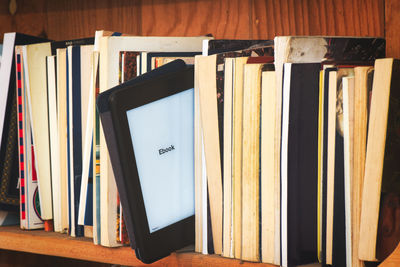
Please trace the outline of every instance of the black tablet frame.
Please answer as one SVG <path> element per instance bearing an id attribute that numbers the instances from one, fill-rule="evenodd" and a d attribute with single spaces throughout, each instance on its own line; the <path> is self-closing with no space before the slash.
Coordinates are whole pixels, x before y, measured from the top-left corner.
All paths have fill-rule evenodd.
<path id="1" fill-rule="evenodd" d="M 126 187 L 128 202 L 126 206 L 131 210 L 125 210 L 124 203 L 121 204 L 125 212 L 130 212 L 133 221 L 132 226 L 135 238 L 136 246 L 135 252 L 138 259 L 146 263 L 150 263 L 169 255 L 173 251 L 194 243 L 194 215 L 154 232 L 150 234 L 143 198 L 129 126 L 127 116 L 127 111 L 175 94 L 194 88 L 194 70 L 192 66 L 185 69 L 185 70 L 161 76 L 157 78 L 151 79 L 139 84 L 127 87 L 112 93 L 109 99 L 109 105 L 113 122 L 115 129 L 117 147 L 122 169 L 122 178 Z"/>

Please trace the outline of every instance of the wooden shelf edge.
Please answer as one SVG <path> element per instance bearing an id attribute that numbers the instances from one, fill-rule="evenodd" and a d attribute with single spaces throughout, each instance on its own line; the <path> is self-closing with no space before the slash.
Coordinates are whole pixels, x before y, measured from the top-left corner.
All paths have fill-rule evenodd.
<path id="1" fill-rule="evenodd" d="M 45 232 L 41 230 L 25 231 L 16 226 L 8 226 L 6 227 L 0 227 L 0 249 L 10 250 L 61 257 L 90 261 L 129 266 L 222 266 L 243 267 L 258 266 L 273 267 L 276 265 L 245 262 L 239 260 L 226 258 L 216 255 L 205 255 L 193 252 L 180 252 L 174 253 L 167 257 L 150 265 L 144 264 L 136 258 L 134 251 L 129 247 L 109 248 L 93 244 L 91 239 L 85 238 L 74 238 L 67 235 L 51 232 Z M 385 267 L 400 266 L 400 243 L 392 254 L 382 263 L 378 266 Z"/>
<path id="2" fill-rule="evenodd" d="M 399 243 L 395 250 L 391 253 L 391 255 L 382 262 L 379 266 L 380 267 L 396 267 L 400 266 L 400 245 Z"/>
<path id="3" fill-rule="evenodd" d="M 64 234 L 49 232 L 45 232 L 42 230 L 33 230 L 29 231 L 20 229 L 16 226 L 9 226 L 5 227 L 0 227 L 0 249 L 19 251 L 52 256 L 56 256 L 91 261 L 123 265 L 138 265 L 142 264 L 136 257 L 134 251 L 128 247 L 110 248 L 94 245 L 90 239 L 86 238 L 74 238 Z"/>
<path id="4" fill-rule="evenodd" d="M 134 266 L 229 266 L 238 267 L 257 266 L 274 267 L 274 265 L 257 263 L 245 262 L 239 260 L 226 258 L 215 255 L 205 255 L 193 252 L 180 252 L 174 253 L 167 257 L 150 265 L 144 264 L 136 258 L 134 250 L 128 247 L 109 248 L 93 244 L 92 240 L 87 238 L 74 238 L 64 234 L 49 232 L 45 232 L 42 230 L 34 230 L 30 231 L 22 230 L 16 226 L 0 227 L 0 249 L 10 250 L 61 257 L 121 265 Z"/>

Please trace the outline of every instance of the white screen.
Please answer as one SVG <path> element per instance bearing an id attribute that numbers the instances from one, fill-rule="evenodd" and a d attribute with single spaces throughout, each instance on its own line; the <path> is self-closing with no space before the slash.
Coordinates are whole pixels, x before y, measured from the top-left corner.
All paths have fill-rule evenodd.
<path id="1" fill-rule="evenodd" d="M 127 115 L 136 161 L 149 227 L 151 233 L 188 217 L 194 215 L 194 88 L 176 94 L 127 111 Z"/>

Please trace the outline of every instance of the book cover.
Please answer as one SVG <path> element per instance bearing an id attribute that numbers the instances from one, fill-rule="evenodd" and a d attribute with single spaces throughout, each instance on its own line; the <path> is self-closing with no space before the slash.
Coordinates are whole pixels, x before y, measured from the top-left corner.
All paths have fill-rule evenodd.
<path id="1" fill-rule="evenodd" d="M 38 193 L 38 187 L 34 151 L 32 140 L 29 106 L 29 93 L 25 85 L 25 75 L 26 75 L 23 63 L 23 55 L 22 50 L 25 48 L 17 46 L 16 49 L 16 60 L 18 107 L 18 139 L 20 167 L 20 195 L 21 199 L 20 204 L 20 227 L 23 229 L 39 229 L 44 227 L 44 223 L 41 217 L 40 204 Z"/>
<path id="2" fill-rule="evenodd" d="M 68 197 L 68 180 L 67 157 L 67 146 L 68 142 L 67 135 L 68 135 L 67 128 L 67 98 L 66 94 L 67 82 L 67 73 L 66 66 L 67 68 L 66 48 L 57 49 L 56 55 L 57 59 L 56 63 L 57 79 L 56 77 L 57 87 L 57 125 L 59 136 L 58 134 L 60 176 L 59 175 L 60 184 L 60 188 L 53 187 L 53 191 L 58 191 L 57 193 L 60 197 L 60 206 L 54 207 L 60 210 L 61 214 L 61 229 L 56 228 L 56 231 L 59 231 L 63 233 L 67 233 L 69 228 Z M 59 203 L 54 202 L 54 206 Z"/>
<path id="3" fill-rule="evenodd" d="M 82 114 L 81 110 L 82 108 L 81 103 L 82 99 L 81 74 L 81 46 L 70 46 L 67 51 L 67 55 L 69 60 L 69 65 L 68 80 L 70 81 L 68 91 L 68 108 L 67 106 L 69 125 L 69 140 L 70 146 L 69 150 L 70 158 L 69 170 L 70 198 L 71 230 L 70 234 L 73 236 L 83 236 L 83 227 L 78 224 L 78 219 L 79 199 L 81 187 L 82 173 Z"/>
<path id="4" fill-rule="evenodd" d="M 367 148 L 365 166 L 364 183 L 362 195 L 362 203 L 360 229 L 360 240 L 359 255 L 362 260 L 382 260 L 390 254 L 396 247 L 400 239 L 399 231 L 394 230 L 399 226 L 398 218 L 394 214 L 398 214 L 400 185 L 399 180 L 399 175 L 400 171 L 398 161 L 400 153 L 399 131 L 398 123 L 399 119 L 400 95 L 398 90 L 400 83 L 400 64 L 398 60 L 388 58 L 376 60 L 374 67 L 374 72 L 371 101 L 367 140 Z M 389 215 L 384 218 L 383 215 Z"/>
<path id="5" fill-rule="evenodd" d="M 233 51 L 241 50 L 250 49 L 256 46 L 260 46 L 269 47 L 270 50 L 268 54 L 273 55 L 273 51 L 274 41 L 272 40 L 243 40 L 223 39 L 218 39 L 214 40 L 207 40 L 204 45 L 203 50 L 203 55 L 210 55 Z"/>
<path id="6" fill-rule="evenodd" d="M 284 70 L 284 76 L 282 120 L 282 179 L 281 183 L 282 213 L 281 217 L 282 237 L 282 266 L 293 266 L 303 264 L 318 262 L 317 241 L 317 186 L 318 164 L 317 160 L 318 150 L 318 115 L 319 81 L 320 64 L 294 64 L 286 63 Z"/>

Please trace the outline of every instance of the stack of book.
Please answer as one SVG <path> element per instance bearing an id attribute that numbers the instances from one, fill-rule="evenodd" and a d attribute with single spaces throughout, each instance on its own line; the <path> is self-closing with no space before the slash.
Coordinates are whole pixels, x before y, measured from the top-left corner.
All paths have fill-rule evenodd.
<path id="1" fill-rule="evenodd" d="M 101 92 L 178 58 L 183 59 L 189 64 L 194 62 L 194 56 L 201 53 L 203 41 L 211 37 L 147 37 L 125 36 L 115 32 L 97 31 L 95 37 L 62 41 L 52 41 L 16 33 L 7 33 L 4 37 L 4 54 L 0 76 L 3 81 L 0 89 L 3 96 L 0 102 L 2 118 L 0 127 L 3 133 L 1 147 L 1 182 L 8 191 L 1 189 L 9 195 L 1 209 L 19 212 L 19 222 L 22 229 L 35 229 L 44 228 L 48 231 L 67 233 L 72 236 L 82 236 L 93 237 L 94 243 L 111 247 L 129 243 L 124 222 L 124 214 L 120 203 L 106 144 L 95 107 L 95 96 Z M 3 225 L 9 224 L 11 214 L 7 213 L 4 220 Z"/>
<path id="2" fill-rule="evenodd" d="M 397 60 L 385 59 L 385 40 L 379 38 L 309 37 L 277 37 L 272 41 L 258 41 L 249 46 L 237 40 L 210 40 L 203 48 L 203 55 L 195 58 L 195 121 L 196 252 L 212 253 L 248 261 L 259 261 L 285 266 L 292 266 L 317 262 L 335 266 L 363 266 L 362 261 L 384 260 L 398 244 L 400 237 L 393 229 L 399 224 L 393 216 L 399 203 L 398 170 L 396 160 L 400 156 L 396 118 L 399 86 Z"/>

